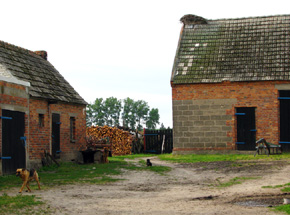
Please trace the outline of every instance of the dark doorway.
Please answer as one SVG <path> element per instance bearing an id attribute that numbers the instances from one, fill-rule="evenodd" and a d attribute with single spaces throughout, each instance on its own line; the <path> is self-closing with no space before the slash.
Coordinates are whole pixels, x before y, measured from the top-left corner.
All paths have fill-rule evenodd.
<path id="1" fill-rule="evenodd" d="M 25 113 L 21 112 L 5 110 L 2 110 L 2 167 L 2 171 L 4 175 L 15 173 L 17 168 L 26 168 L 26 155 L 25 150 L 26 138 L 24 137 L 25 129 Z"/>
<path id="2" fill-rule="evenodd" d="M 52 155 L 56 158 L 58 158 L 60 149 L 60 119 L 60 115 L 58 114 L 53 113 L 52 116 Z"/>
<path id="3" fill-rule="evenodd" d="M 256 135 L 255 114 L 255 108 L 253 107 L 239 107 L 241 108 L 236 108 L 237 126 L 237 142 L 236 142 L 238 151 L 239 150 L 255 150 L 256 143 Z"/>
<path id="4" fill-rule="evenodd" d="M 290 91 L 286 90 L 284 91 L 279 91 L 280 109 L 280 140 L 279 144 L 281 144 L 283 149 L 283 151 L 290 151 Z"/>

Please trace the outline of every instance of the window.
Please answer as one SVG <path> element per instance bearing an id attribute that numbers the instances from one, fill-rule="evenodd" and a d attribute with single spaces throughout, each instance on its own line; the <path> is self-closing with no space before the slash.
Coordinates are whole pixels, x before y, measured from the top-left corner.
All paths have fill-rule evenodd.
<path id="1" fill-rule="evenodd" d="M 39 127 L 44 127 L 44 114 L 39 114 Z"/>
<path id="2" fill-rule="evenodd" d="M 71 142 L 75 142 L 76 133 L 75 124 L 75 117 L 70 117 L 70 140 Z"/>

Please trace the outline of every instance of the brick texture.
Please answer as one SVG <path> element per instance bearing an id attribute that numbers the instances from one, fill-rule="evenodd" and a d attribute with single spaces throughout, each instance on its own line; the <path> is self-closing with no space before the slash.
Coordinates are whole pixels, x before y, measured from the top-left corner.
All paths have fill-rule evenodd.
<path id="1" fill-rule="evenodd" d="M 50 152 L 51 146 L 51 113 L 59 113 L 61 125 L 60 126 L 60 142 L 61 158 L 72 159 L 74 158 L 69 155 L 74 153 L 72 152 L 78 151 L 79 145 L 84 143 L 85 141 L 86 118 L 85 115 L 85 105 L 75 105 L 64 103 L 56 104 L 52 104 L 48 105 L 48 102 L 44 100 L 30 99 L 30 120 L 29 145 L 29 157 L 31 160 L 36 159 L 40 159 L 43 153 L 43 150 Z M 76 120 L 75 124 L 76 128 L 76 141 L 71 143 L 70 136 L 70 114 L 74 114 Z M 39 126 L 39 113 L 44 114 L 44 126 L 42 127 Z"/>
<path id="2" fill-rule="evenodd" d="M 27 87 L 2 81 L 0 81 L 0 114 L 2 114 L 2 109 L 24 112 L 25 114 L 25 135 L 27 138 L 27 144 L 26 149 L 27 155 L 26 159 L 27 163 L 27 167 L 37 167 L 41 165 L 41 160 L 44 150 L 51 152 L 51 117 L 52 113 L 59 113 L 61 122 L 60 131 L 60 150 L 62 151 L 60 157 L 63 160 L 70 160 L 76 158 L 76 153 L 78 150 L 80 145 L 85 143 L 86 119 L 86 113 L 85 111 L 86 105 L 82 104 L 76 104 L 60 102 L 53 104 L 48 104 L 48 101 L 43 99 L 29 98 Z M 70 141 L 70 118 L 71 116 L 75 117 L 75 127 L 76 137 L 75 141 Z M 2 121 L 0 118 L 0 155 L 2 152 Z M 44 126 L 39 126 L 39 114 L 44 114 Z M 0 176 L 2 172 L 1 169 L 2 165 L 0 159 Z"/>
<path id="3" fill-rule="evenodd" d="M 257 131 L 256 138 L 264 137 L 268 142 L 278 143 L 279 139 L 279 102 L 278 97 L 279 93 L 278 89 L 280 85 L 285 89 L 290 90 L 289 81 L 275 81 L 253 82 L 228 82 L 208 84 L 200 84 L 178 85 L 172 84 L 173 116 L 173 127 L 174 151 L 179 152 L 199 150 L 236 150 L 236 125 L 235 108 L 240 107 L 256 107 L 256 127 Z"/>

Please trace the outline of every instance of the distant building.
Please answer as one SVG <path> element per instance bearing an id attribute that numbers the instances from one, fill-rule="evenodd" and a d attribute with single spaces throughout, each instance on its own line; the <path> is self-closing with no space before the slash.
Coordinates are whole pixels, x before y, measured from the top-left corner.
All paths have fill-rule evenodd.
<path id="1" fill-rule="evenodd" d="M 255 150 L 255 140 L 263 137 L 269 142 L 276 144 L 280 143 L 285 151 L 290 147 L 290 138 L 290 15 L 282 15 L 263 17 L 254 17 L 246 18 L 209 20 L 193 15 L 185 15 L 180 19 L 183 23 L 171 77 L 173 112 L 173 125 L 174 153 L 188 153 L 200 150 Z"/>
<path id="2" fill-rule="evenodd" d="M 16 168 L 37 167 L 41 165 L 41 160 L 45 150 L 50 153 L 55 157 L 64 160 L 69 160 L 74 158 L 80 144 L 85 143 L 86 113 L 85 109 L 87 104 L 54 67 L 47 60 L 47 53 L 44 51 L 31 51 L 0 41 L 0 137 L 0 175 L 14 173 Z"/>

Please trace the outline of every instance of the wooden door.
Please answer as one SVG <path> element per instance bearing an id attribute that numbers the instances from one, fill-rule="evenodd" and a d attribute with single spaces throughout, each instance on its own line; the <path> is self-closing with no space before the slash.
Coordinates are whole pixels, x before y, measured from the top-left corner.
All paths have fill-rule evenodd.
<path id="1" fill-rule="evenodd" d="M 279 144 L 281 144 L 283 149 L 283 151 L 290 151 L 290 91 L 286 90 L 284 91 L 279 91 L 280 111 L 280 139 Z"/>
<path id="2" fill-rule="evenodd" d="M 2 110 L 2 114 L 1 118 L 2 122 L 2 170 L 3 174 L 14 174 L 17 168 L 26 168 L 26 152 L 25 154 L 26 137 L 24 137 L 25 127 L 25 113 L 21 112 L 6 110 Z"/>
<path id="3" fill-rule="evenodd" d="M 256 135 L 255 114 L 255 108 L 253 107 L 239 107 L 241 108 L 236 108 L 237 128 L 237 142 L 236 142 L 238 151 L 239 150 L 255 150 Z"/>
<path id="4" fill-rule="evenodd" d="M 57 158 L 60 150 L 60 119 L 60 115 L 58 114 L 53 113 L 52 116 L 52 155 L 56 158 Z"/>

